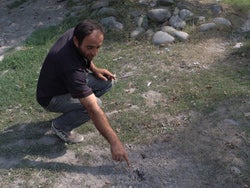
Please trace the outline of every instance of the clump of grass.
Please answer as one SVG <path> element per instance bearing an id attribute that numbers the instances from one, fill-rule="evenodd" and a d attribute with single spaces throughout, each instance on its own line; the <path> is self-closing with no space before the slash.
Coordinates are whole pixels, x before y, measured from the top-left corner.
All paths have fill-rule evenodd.
<path id="1" fill-rule="evenodd" d="M 223 0 L 223 2 L 230 4 L 240 11 L 243 12 L 244 12 L 248 13 L 249 11 L 250 5 L 250 1 L 248 0 L 239 0 L 241 1 L 237 0 Z"/>
<path id="2" fill-rule="evenodd" d="M 241 1 L 237 0 L 223 0 L 223 2 L 231 4 L 236 5 L 240 7 L 246 7 L 246 8 L 250 6 L 250 1 L 248 0 L 239 0 Z"/>
<path id="3" fill-rule="evenodd" d="M 245 39 L 243 43 L 243 46 L 239 48 L 235 48 L 232 52 L 233 55 L 235 55 L 245 58 L 243 57 L 248 58 L 250 58 L 250 31 L 243 33 L 243 35 Z"/>
<path id="4" fill-rule="evenodd" d="M 250 40 L 249 40 L 247 41 L 246 41 L 242 47 L 233 51 L 233 54 L 236 55 L 243 57 L 250 58 Z"/>

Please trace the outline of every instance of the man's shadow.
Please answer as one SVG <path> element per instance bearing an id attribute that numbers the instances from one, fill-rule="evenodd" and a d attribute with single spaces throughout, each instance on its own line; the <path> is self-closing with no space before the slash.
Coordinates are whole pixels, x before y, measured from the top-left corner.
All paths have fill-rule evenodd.
<path id="1" fill-rule="evenodd" d="M 67 149 L 67 145 L 58 138 L 51 132 L 50 127 L 51 124 L 49 120 L 44 122 L 40 122 L 24 124 L 17 124 L 10 127 L 6 129 L 0 133 L 0 169 L 22 169 L 26 168 L 47 169 L 53 171 L 64 171 L 82 173 L 90 173 L 94 175 L 102 174 L 103 175 L 107 175 L 113 173 L 114 169 L 113 165 L 92 166 L 86 165 L 75 165 L 59 162 L 50 162 L 43 160 L 44 158 L 49 159 L 54 159 L 61 156 L 65 154 Z"/>

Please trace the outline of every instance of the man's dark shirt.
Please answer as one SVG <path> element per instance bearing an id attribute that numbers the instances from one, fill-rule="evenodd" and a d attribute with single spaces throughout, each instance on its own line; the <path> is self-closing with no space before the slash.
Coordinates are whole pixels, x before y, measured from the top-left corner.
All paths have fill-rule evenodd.
<path id="1" fill-rule="evenodd" d="M 92 92 L 91 88 L 88 87 L 87 82 L 87 69 L 90 63 L 90 62 L 79 53 L 73 42 L 73 29 L 71 29 L 66 32 L 63 35 L 54 45 L 50 50 L 44 61 L 40 74 L 38 81 L 37 87 L 37 91 L 36 95 L 38 103 L 44 107 L 47 107 L 50 101 L 53 97 L 69 93 L 71 94 L 73 98 L 81 98 L 89 96 Z"/>

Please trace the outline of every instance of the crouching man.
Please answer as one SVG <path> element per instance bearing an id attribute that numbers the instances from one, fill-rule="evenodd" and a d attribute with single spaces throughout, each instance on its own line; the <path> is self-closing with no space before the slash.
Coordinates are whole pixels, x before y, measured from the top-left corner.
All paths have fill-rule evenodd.
<path id="1" fill-rule="evenodd" d="M 65 32 L 56 42 L 52 47 L 46 57 L 42 66 L 37 85 L 37 100 L 40 105 L 48 111 L 63 113 L 61 115 L 52 121 L 51 129 L 56 135 L 64 141 L 70 143 L 76 143 L 84 141 L 83 135 L 77 133 L 73 130 L 91 119 L 97 129 L 101 134 L 110 144 L 112 157 L 116 161 L 126 161 L 129 166 L 130 164 L 127 154 L 123 145 L 117 135 L 111 127 L 107 118 L 101 107 L 101 102 L 100 97 L 112 87 L 112 81 L 116 78 L 112 73 L 105 69 L 99 68 L 94 64 L 93 60 L 102 44 L 104 39 L 104 33 L 102 27 L 96 22 L 92 20 L 85 20 L 77 25 L 76 27 Z"/>

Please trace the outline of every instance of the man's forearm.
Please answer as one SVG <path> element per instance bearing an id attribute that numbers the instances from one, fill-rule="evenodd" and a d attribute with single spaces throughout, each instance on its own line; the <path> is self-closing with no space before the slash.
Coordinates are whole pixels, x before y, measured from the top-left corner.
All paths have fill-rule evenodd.
<path id="1" fill-rule="evenodd" d="M 96 97 L 92 94 L 87 97 L 83 98 L 80 99 L 80 100 L 87 110 L 95 126 L 100 133 L 109 143 L 111 147 L 111 151 L 113 160 L 119 161 L 126 160 L 127 164 L 131 165 L 124 147 L 117 135 L 110 125 L 108 120 L 105 114 L 102 109 L 101 109 L 97 103 Z"/>
<path id="2" fill-rule="evenodd" d="M 120 142 L 120 141 L 117 135 L 114 131 L 110 125 L 108 120 L 104 112 L 100 109 L 99 110 L 94 112 L 90 112 L 90 115 L 92 120 L 94 124 L 97 129 L 101 134 L 111 145 L 117 143 L 115 142 Z"/>
<path id="3" fill-rule="evenodd" d="M 94 63 L 95 62 L 91 61 L 90 66 L 89 70 L 90 69 L 93 73 L 95 73 L 97 68 Z"/>

